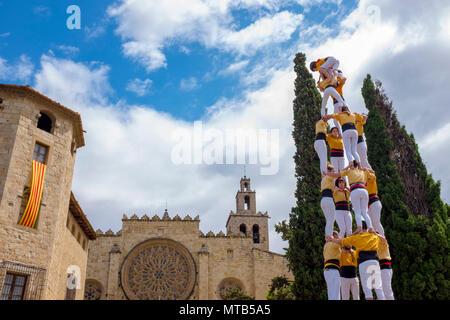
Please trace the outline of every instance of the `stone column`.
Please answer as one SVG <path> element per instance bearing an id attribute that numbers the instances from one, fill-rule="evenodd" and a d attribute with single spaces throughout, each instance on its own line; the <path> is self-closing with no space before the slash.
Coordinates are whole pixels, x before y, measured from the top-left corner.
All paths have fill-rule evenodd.
<path id="1" fill-rule="evenodd" d="M 202 247 L 198 253 L 199 260 L 198 271 L 198 284 L 199 292 L 198 299 L 201 300 L 208 300 L 208 292 L 209 280 L 208 282 L 209 276 L 209 253 L 206 247 L 206 244 L 203 244 Z"/>
<path id="2" fill-rule="evenodd" d="M 109 253 L 108 279 L 107 280 L 107 289 L 105 298 L 108 300 L 114 300 L 116 297 L 116 293 L 118 289 L 119 272 L 120 262 L 120 256 L 121 252 L 117 244 L 114 244 L 112 248 Z"/>

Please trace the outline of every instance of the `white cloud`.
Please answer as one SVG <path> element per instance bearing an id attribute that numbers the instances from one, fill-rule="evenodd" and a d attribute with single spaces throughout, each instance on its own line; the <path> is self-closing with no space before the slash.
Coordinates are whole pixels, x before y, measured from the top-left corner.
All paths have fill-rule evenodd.
<path id="1" fill-rule="evenodd" d="M 331 55 L 340 59 L 340 67 L 348 78 L 343 94 L 353 111 L 366 112 L 361 94 L 362 81 L 367 74 L 371 74 L 373 78 L 381 80 L 389 98 L 393 100 L 393 106 L 401 123 L 405 125 L 408 132 L 413 132 L 419 144 L 422 157 L 433 177 L 442 181 L 442 197 L 448 201 L 450 197 L 450 174 L 442 160 L 450 158 L 450 153 L 443 138 L 437 139 L 448 127 L 450 120 L 447 103 L 450 99 L 450 91 L 442 89 L 450 71 L 450 67 L 442 63 L 450 54 L 450 39 L 441 28 L 450 14 L 450 7 L 447 1 L 436 1 L 432 2 L 412 1 L 406 6 L 399 2 L 367 0 L 362 0 L 354 11 L 342 21 L 338 35 L 316 45 L 313 41 L 299 44 L 299 50 L 307 53 L 308 62 L 318 58 Z M 430 144 L 432 137 L 436 140 Z M 330 101 L 328 108 L 332 108 Z"/>
<path id="2" fill-rule="evenodd" d="M 240 60 L 242 61 L 235 62 L 231 64 L 226 68 L 223 70 L 219 71 L 218 75 L 227 75 L 235 73 L 242 70 L 243 69 L 248 65 L 249 61 L 250 60 Z"/>
<path id="3" fill-rule="evenodd" d="M 17 62 L 13 64 L 8 64 L 8 61 L 0 57 L 0 79 L 6 81 L 14 81 L 25 82 L 29 81 L 34 70 L 34 65 L 31 60 L 27 55 L 23 54 L 19 58 Z"/>
<path id="4" fill-rule="evenodd" d="M 171 160 L 171 152 L 174 146 L 172 133 L 179 129 L 192 130 L 192 123 L 175 119 L 169 115 L 154 110 L 149 107 L 129 105 L 122 101 L 112 104 L 109 100 L 108 66 L 78 63 L 44 55 L 41 59 L 41 67 L 35 78 L 36 89 L 81 114 L 85 131 L 86 146 L 78 151 L 73 184 L 73 189 L 94 227 L 119 231 L 122 213 L 144 215 L 162 214 L 167 199 L 170 215 L 181 214 L 200 215 L 202 232 L 225 230 L 225 224 L 230 210 L 235 210 L 235 195 L 243 169 L 243 165 L 175 165 Z M 241 101 L 223 101 L 227 108 L 221 108 L 202 120 L 205 129 L 213 128 L 222 132 L 233 128 L 276 129 L 280 130 L 280 166 L 278 174 L 267 176 L 260 176 L 259 165 L 247 165 L 247 173 L 252 179 L 252 187 L 257 190 L 257 210 L 268 211 L 271 217 L 269 224 L 271 231 L 276 222 L 286 218 L 294 203 L 295 178 L 293 174 L 293 144 L 291 136 L 291 112 L 293 72 L 276 72 L 266 88 L 249 94 Z M 271 250 L 282 253 L 285 245 L 277 235 L 271 234 Z"/>
<path id="5" fill-rule="evenodd" d="M 299 14 L 293 14 L 287 11 L 283 11 L 272 16 L 268 16 L 261 18 L 245 28 L 237 31 L 232 31 L 228 30 L 224 32 L 219 42 L 224 45 L 224 48 L 231 51 L 235 51 L 241 54 L 250 54 L 253 52 L 270 44 L 272 45 L 289 40 L 294 32 L 303 20 L 303 15 Z"/>
<path id="6" fill-rule="evenodd" d="M 88 65 L 77 63 L 69 59 L 60 59 L 46 55 L 41 56 L 41 70 L 35 75 L 36 91 L 44 92 L 55 100 L 65 103 L 71 106 L 81 106 L 84 104 L 92 104 L 105 105 L 108 96 L 112 91 L 107 79 L 107 75 L 109 71 L 109 67 L 99 63 L 92 63 Z"/>
<path id="7" fill-rule="evenodd" d="M 182 6 L 177 0 L 153 1 L 122 1 L 108 7 L 108 15 L 116 20 L 118 25 L 115 31 L 123 39 L 123 53 L 143 65 L 148 72 L 167 66 L 166 58 L 163 52 L 165 47 L 178 43 L 197 42 L 208 48 L 216 48 L 241 54 L 251 54 L 267 45 L 287 41 L 302 21 L 303 16 L 286 11 L 275 13 L 269 13 L 242 29 L 236 31 L 231 10 L 240 9 L 256 10 L 262 8 L 273 10 L 279 9 L 280 1 L 249 0 L 245 1 L 211 1 L 193 0 L 185 1 Z"/>
<path id="8" fill-rule="evenodd" d="M 197 89 L 200 88 L 200 85 L 195 77 L 190 77 L 186 79 L 181 79 L 180 84 L 180 89 L 184 91 L 192 91 Z"/>
<path id="9" fill-rule="evenodd" d="M 4 33 L 0 34 L 0 38 L 8 37 L 12 34 L 9 32 Z"/>
<path id="10" fill-rule="evenodd" d="M 137 79 L 130 80 L 127 85 L 126 90 L 129 91 L 136 93 L 137 95 L 141 97 L 146 95 L 150 93 L 150 89 L 152 84 L 152 80 L 148 79 L 143 80 L 141 79 L 135 78 Z"/>
<path id="11" fill-rule="evenodd" d="M 180 120 L 147 107 L 130 105 L 123 102 L 112 104 L 108 98 L 111 91 L 108 79 L 109 67 L 99 64 L 85 64 L 45 56 L 41 57 L 41 69 L 36 76 L 36 89 L 81 113 L 86 130 L 86 147 L 78 151 L 73 189 L 95 228 L 120 230 L 122 213 L 144 215 L 162 214 L 167 199 L 170 215 L 181 214 L 200 215 L 202 231 L 223 231 L 229 210 L 235 210 L 234 196 L 243 172 L 241 165 L 174 165 L 170 160 L 173 143 L 170 135 L 177 129 L 191 129 L 192 123 Z M 418 139 L 423 158 L 435 178 L 443 181 L 444 198 L 449 199 L 449 174 L 445 160 L 449 158 L 448 141 L 434 138 L 448 135 L 448 114 L 442 102 L 449 101 L 448 93 L 431 78 L 438 76 L 438 83 L 445 83 L 449 67 L 441 65 L 448 51 L 448 40 L 436 26 L 441 26 L 446 7 L 441 1 L 441 11 L 432 6 L 428 9 L 419 3 L 405 8 L 399 2 L 361 1 L 359 7 L 344 20 L 336 37 L 322 42 L 300 42 L 297 47 L 306 52 L 309 60 L 330 55 L 336 56 L 348 78 L 344 93 L 351 107 L 358 112 L 364 111 L 360 90 L 364 76 L 369 73 L 383 81 L 390 97 L 394 97 L 394 108 L 398 111 L 399 119 L 411 131 L 420 133 Z M 268 81 L 264 87 L 247 91 L 242 99 L 218 98 L 202 120 L 205 128 L 225 129 L 242 127 L 280 130 L 280 171 L 274 176 L 260 176 L 258 165 L 247 166 L 247 172 L 257 193 L 257 208 L 262 211 L 267 210 L 272 218 L 269 222 L 270 231 L 276 222 L 288 218 L 291 207 L 295 206 L 294 146 L 292 136 L 292 103 L 294 96 L 292 64 L 271 65 L 264 62 L 245 75 L 249 85 L 259 81 L 257 69 Z M 212 33 L 200 33 L 206 43 L 219 43 L 219 39 L 207 38 L 232 23 L 228 14 L 230 6 L 229 2 L 215 2 L 208 7 L 204 2 L 195 1 L 197 11 L 183 8 L 174 11 L 169 24 L 173 29 L 163 30 L 165 15 L 160 15 L 175 2 L 165 1 L 155 15 L 160 21 L 152 21 L 155 29 L 136 27 L 148 25 L 143 19 L 152 7 L 152 3 L 134 2 L 137 8 L 115 6 L 110 13 L 120 22 L 117 31 L 122 37 L 126 45 L 135 42 L 133 57 L 151 69 L 166 64 L 163 48 L 172 40 L 180 36 L 187 37 L 214 16 L 220 18 L 211 22 Z M 271 250 L 280 252 L 285 243 L 272 231 Z M 155 62 L 144 48 L 149 43 L 160 45 L 147 48 L 159 54 L 159 62 Z M 377 4 L 380 9 L 380 19 L 374 19 L 369 8 Z M 277 53 L 283 60 L 291 62 L 293 57 Z M 240 4 L 262 6 L 261 2 L 254 1 Z M 142 17 L 137 10 L 143 9 Z M 412 37 L 415 31 L 421 34 Z"/>

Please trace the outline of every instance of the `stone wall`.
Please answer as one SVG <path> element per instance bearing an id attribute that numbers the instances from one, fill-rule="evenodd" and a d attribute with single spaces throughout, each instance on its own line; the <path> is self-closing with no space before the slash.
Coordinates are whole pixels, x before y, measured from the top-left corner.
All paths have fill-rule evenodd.
<path id="1" fill-rule="evenodd" d="M 165 238 L 175 240 L 187 249 L 191 254 L 195 262 L 197 271 L 197 281 L 190 299 L 205 299 L 209 300 L 220 299 L 219 286 L 224 279 L 236 279 L 243 286 L 244 292 L 259 299 L 265 299 L 272 277 L 284 275 L 291 279 L 292 277 L 287 268 L 287 264 L 284 256 L 256 248 L 251 237 L 247 237 L 240 235 L 225 235 L 222 231 L 215 235 L 212 231 L 204 235 L 199 229 L 199 218 L 182 218 L 178 215 L 171 219 L 167 213 L 161 218 L 155 215 L 150 219 L 147 215 L 139 219 L 135 214 L 130 218 L 125 216 L 122 220 L 122 230 L 116 233 L 110 230 L 104 233 L 100 230 L 97 231 L 97 239 L 90 242 L 87 272 L 86 278 L 99 281 L 104 289 L 103 299 L 126 299 L 124 292 L 120 286 L 119 271 L 128 254 L 135 246 L 149 239 Z M 116 245 L 119 252 L 112 255 L 111 251 Z M 118 289 L 111 292 L 111 287 Z M 110 270 L 114 270 L 113 275 Z"/>
<path id="2" fill-rule="evenodd" d="M 4 152 L 0 152 L 0 177 L 3 185 L 0 184 L 0 243 L 3 250 L 0 250 L 0 260 L 20 262 L 32 266 L 40 267 L 46 269 L 46 278 L 45 287 L 41 299 L 64 299 L 67 273 L 67 264 L 77 263 L 84 271 L 87 254 L 86 250 L 78 250 L 67 235 L 66 225 L 69 205 L 75 156 L 71 151 L 74 132 L 73 120 L 64 113 L 58 111 L 58 107 L 30 97 L 21 91 L 12 91 L 0 89 L 0 96 L 4 99 L 0 113 L 1 124 L 0 129 L 0 146 Z M 24 192 L 24 188 L 30 186 L 34 146 L 36 141 L 49 147 L 47 161 L 47 167 L 40 210 L 35 228 L 24 227 L 18 224 Z M 54 128 L 51 134 L 36 127 L 40 111 L 45 111 L 54 117 Z M 73 251 L 70 255 L 66 255 L 69 250 Z"/>

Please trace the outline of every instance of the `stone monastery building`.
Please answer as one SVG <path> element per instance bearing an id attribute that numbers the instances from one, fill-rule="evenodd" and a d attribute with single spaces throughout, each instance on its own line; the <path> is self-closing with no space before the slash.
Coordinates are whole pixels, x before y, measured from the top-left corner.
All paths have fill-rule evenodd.
<path id="1" fill-rule="evenodd" d="M 166 209 L 162 216 L 122 217 L 122 229 L 118 232 L 94 230 L 71 191 L 73 172 L 77 149 L 85 145 L 82 124 L 80 115 L 26 86 L 0 85 L 0 300 L 47 299 L 222 299 L 225 293 L 233 288 L 238 288 L 257 299 L 265 299 L 272 277 L 281 276 L 293 279 L 284 256 L 269 251 L 268 213 L 256 212 L 255 191 L 251 190 L 250 179 L 244 176 L 240 181 L 240 187 L 236 195 L 236 212 L 231 211 L 226 222 L 226 233 L 202 233 L 199 228 L 200 216 L 170 217 Z"/>

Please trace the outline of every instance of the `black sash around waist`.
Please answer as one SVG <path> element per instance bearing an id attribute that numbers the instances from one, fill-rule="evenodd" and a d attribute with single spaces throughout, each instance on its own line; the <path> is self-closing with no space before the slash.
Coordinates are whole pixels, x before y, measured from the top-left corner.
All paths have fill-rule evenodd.
<path id="1" fill-rule="evenodd" d="M 350 191 L 352 191 L 356 189 L 363 188 L 361 189 L 366 189 L 366 185 L 364 183 L 360 182 L 355 182 L 357 183 L 352 183 L 350 186 Z"/>
<path id="2" fill-rule="evenodd" d="M 364 137 L 362 136 L 358 136 L 358 139 L 357 143 L 361 143 L 364 142 Z"/>
<path id="3" fill-rule="evenodd" d="M 330 152 L 330 157 L 344 157 L 344 150 L 340 149 L 331 149 Z"/>
<path id="4" fill-rule="evenodd" d="M 321 193 L 322 198 L 326 197 L 330 197 L 333 198 L 333 191 L 330 189 L 324 189 Z"/>
<path id="5" fill-rule="evenodd" d="M 369 203 L 368 201 L 369 206 L 373 203 L 380 200 L 379 199 L 379 198 L 377 194 L 375 192 L 374 194 L 370 194 L 369 197 Z"/>
<path id="6" fill-rule="evenodd" d="M 380 269 L 392 269 L 392 265 L 391 260 L 387 259 L 382 259 L 380 260 L 379 261 Z"/>
<path id="7" fill-rule="evenodd" d="M 347 130 L 355 129 L 356 130 L 355 124 L 353 123 L 346 123 L 342 125 L 342 130 L 343 132 Z"/>
<path id="8" fill-rule="evenodd" d="M 347 201 L 340 201 L 335 203 L 335 210 L 339 210 L 350 211 L 350 209 L 349 202 Z"/>
<path id="9" fill-rule="evenodd" d="M 321 132 L 316 135 L 316 139 L 314 140 L 326 140 L 326 134 L 322 132 Z"/>
<path id="10" fill-rule="evenodd" d="M 356 278 L 357 276 L 356 267 L 354 266 L 340 266 L 340 276 L 344 278 Z"/>
<path id="11" fill-rule="evenodd" d="M 325 261 L 324 265 L 324 269 L 335 269 L 339 270 L 340 263 L 338 259 L 332 259 Z"/>
<path id="12" fill-rule="evenodd" d="M 366 261 L 370 260 L 374 260 L 378 261 L 379 259 L 377 253 L 377 251 L 359 251 L 358 264 L 360 264 Z"/>

